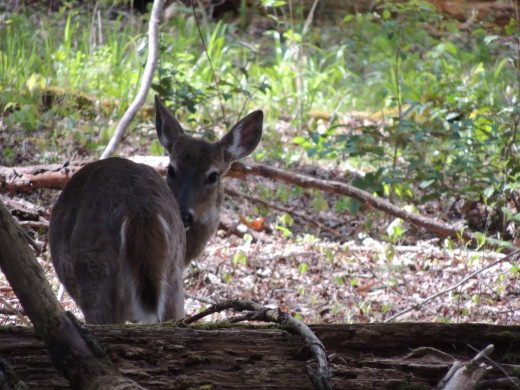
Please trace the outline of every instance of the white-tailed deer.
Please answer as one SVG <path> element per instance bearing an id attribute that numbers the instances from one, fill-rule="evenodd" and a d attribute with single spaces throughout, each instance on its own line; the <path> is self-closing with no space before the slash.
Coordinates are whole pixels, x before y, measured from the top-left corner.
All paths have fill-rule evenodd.
<path id="1" fill-rule="evenodd" d="M 191 260 L 201 255 L 208 240 L 217 229 L 223 196 L 221 181 L 232 162 L 248 155 L 255 149 L 261 138 L 263 114 L 257 110 L 241 120 L 218 142 L 210 143 L 187 135 L 172 114 L 156 97 L 156 127 L 158 138 L 171 156 L 166 181 L 150 167 L 120 158 L 111 158 L 86 165 L 73 176 L 62 192 L 53 210 L 50 226 L 50 246 L 52 259 L 57 273 L 68 292 L 81 307 L 87 323 L 155 322 L 182 318 L 184 314 L 184 294 L 182 272 Z"/>

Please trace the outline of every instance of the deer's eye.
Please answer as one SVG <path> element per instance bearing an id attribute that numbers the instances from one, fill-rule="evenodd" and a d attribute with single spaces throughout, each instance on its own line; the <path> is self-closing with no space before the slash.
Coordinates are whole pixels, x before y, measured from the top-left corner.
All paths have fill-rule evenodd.
<path id="1" fill-rule="evenodd" d="M 176 171 L 174 167 L 170 165 L 168 167 L 168 174 L 169 178 L 174 179 L 175 179 L 176 175 Z"/>
<path id="2" fill-rule="evenodd" d="M 213 184 L 217 183 L 218 179 L 219 176 L 217 172 L 213 172 L 209 174 L 207 178 L 207 184 Z"/>

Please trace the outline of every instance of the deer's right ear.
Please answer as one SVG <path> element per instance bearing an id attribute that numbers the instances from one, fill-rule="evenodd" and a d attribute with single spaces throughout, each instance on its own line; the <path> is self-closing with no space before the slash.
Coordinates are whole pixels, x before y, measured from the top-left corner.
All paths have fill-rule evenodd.
<path id="1" fill-rule="evenodd" d="M 259 110 L 251 113 L 242 119 L 219 141 L 220 143 L 228 153 L 230 161 L 234 161 L 242 158 L 252 153 L 260 141 L 262 134 L 263 112 Z"/>
<path id="2" fill-rule="evenodd" d="M 164 106 L 160 100 L 157 95 L 155 95 L 156 117 L 156 129 L 158 138 L 160 142 L 169 154 L 171 152 L 173 143 L 176 138 L 181 134 L 184 134 L 182 127 L 167 107 Z"/>

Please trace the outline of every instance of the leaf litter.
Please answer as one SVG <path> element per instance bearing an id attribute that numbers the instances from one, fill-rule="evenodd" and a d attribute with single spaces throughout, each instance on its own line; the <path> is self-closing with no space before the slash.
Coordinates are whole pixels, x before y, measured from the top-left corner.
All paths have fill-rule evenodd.
<path id="1" fill-rule="evenodd" d="M 269 307 L 277 307 L 308 323 L 360 323 L 381 322 L 396 316 L 392 321 L 429 322 L 476 322 L 496 324 L 516 324 L 520 307 L 518 279 L 519 268 L 516 262 L 509 259 L 479 273 L 456 288 L 422 304 L 426 299 L 455 285 L 469 275 L 497 261 L 505 255 L 487 251 L 474 251 L 465 247 L 452 248 L 450 242 L 429 237 L 427 232 L 409 231 L 412 235 L 406 235 L 406 245 L 399 242 L 392 243 L 352 228 L 368 218 L 374 219 L 373 225 L 379 225 L 381 231 L 392 222 L 370 210 L 361 211 L 355 216 L 344 214 L 345 220 L 339 230 L 343 237 L 332 239 L 319 232 L 316 227 L 295 217 L 287 235 L 277 227 L 280 222 L 280 213 L 276 211 L 265 211 L 263 224 L 269 228 L 269 233 L 254 231 L 244 223 L 244 215 L 254 219 L 263 217 L 255 205 L 228 196 L 221 217 L 247 235 L 239 236 L 222 229 L 210 240 L 202 257 L 191 264 L 185 272 L 186 315 L 192 315 L 215 303 L 230 299 L 249 299 Z M 29 323 L 16 297 L 4 276 L 0 273 L 0 325 L 25 325 Z M 31 231 L 44 250 L 37 258 L 57 296 L 61 288 L 49 256 L 46 228 Z M 59 191 L 44 189 L 38 194 L 22 196 L 49 211 Z M 312 200 L 312 196 L 301 196 L 289 201 L 313 217 L 327 222 L 326 214 L 333 211 L 313 211 L 309 204 Z M 252 179 L 245 185 L 236 178 L 226 182 L 238 191 L 249 190 L 254 193 L 257 183 Z M 79 309 L 66 292 L 61 300 L 64 308 L 83 318 Z M 224 320 L 233 314 L 224 312 L 212 315 L 208 320 Z M 329 220 L 339 219 L 337 214 Z M 398 314 L 411 308 L 407 313 Z"/>
<path id="2" fill-rule="evenodd" d="M 246 181 L 227 179 L 225 184 L 235 192 L 247 194 L 305 215 L 306 219 L 299 218 L 297 213 L 291 216 L 249 200 L 227 195 L 221 217 L 225 223 L 210 241 L 202 257 L 185 270 L 185 314 L 192 315 L 217 302 L 233 298 L 249 299 L 270 307 L 279 307 L 307 323 L 365 323 L 386 321 L 439 322 L 476 322 L 507 325 L 517 323 L 520 305 L 518 280 L 520 269 L 515 258 L 505 260 L 477 274 L 457 287 L 422 304 L 426 299 L 451 288 L 463 279 L 497 261 L 505 255 L 488 251 L 475 251 L 405 223 L 399 223 L 385 214 L 362 206 L 354 216 L 345 210 L 339 211 L 332 206 L 341 200 L 336 195 L 309 190 L 298 190 L 290 186 L 264 179 L 249 176 Z M 29 324 L 20 304 L 4 276 L 0 272 L 0 324 Z M 291 164 L 291 170 L 325 179 L 349 182 L 356 173 L 346 171 L 334 163 L 318 165 Z M 60 191 L 42 188 L 32 194 L 2 195 L 2 199 L 22 200 L 36 206 L 45 221 Z M 60 285 L 50 260 L 46 229 L 41 227 L 29 230 L 44 250 L 37 258 L 56 294 L 60 292 Z M 124 139 L 120 149 L 120 155 L 148 154 L 147 143 L 135 140 L 154 138 L 149 127 L 140 127 Z M 453 224 L 463 224 L 463 219 L 448 206 L 431 202 L 417 207 L 425 215 L 435 215 Z M 83 318 L 79 308 L 65 291 L 61 301 L 64 308 Z M 25 164 L 37 164 L 46 159 L 35 151 L 19 156 Z M 392 222 L 403 230 L 395 240 L 387 238 Z M 211 315 L 208 320 L 224 320 L 231 314 L 227 312 Z M 318 222 L 333 231 L 324 230 L 308 220 Z M 70 150 L 79 150 L 74 142 L 66 147 Z M 261 229 L 254 228 L 259 220 Z"/>

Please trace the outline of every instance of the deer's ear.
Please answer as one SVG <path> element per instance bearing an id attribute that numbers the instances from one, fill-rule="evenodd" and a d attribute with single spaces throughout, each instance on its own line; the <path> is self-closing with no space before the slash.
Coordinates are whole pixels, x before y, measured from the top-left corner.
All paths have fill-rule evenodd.
<path id="1" fill-rule="evenodd" d="M 169 154 L 171 152 L 174 141 L 179 135 L 184 134 L 182 127 L 168 108 L 164 106 L 160 100 L 157 95 L 155 95 L 156 117 L 156 129 L 158 138 L 160 142 Z"/>
<path id="2" fill-rule="evenodd" d="M 234 161 L 242 158 L 248 155 L 254 151 L 260 141 L 262 134 L 263 112 L 259 110 L 249 114 L 238 122 L 219 142 L 230 156 L 230 161 Z"/>

